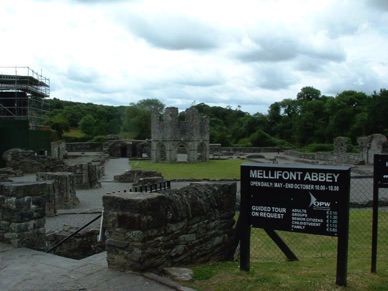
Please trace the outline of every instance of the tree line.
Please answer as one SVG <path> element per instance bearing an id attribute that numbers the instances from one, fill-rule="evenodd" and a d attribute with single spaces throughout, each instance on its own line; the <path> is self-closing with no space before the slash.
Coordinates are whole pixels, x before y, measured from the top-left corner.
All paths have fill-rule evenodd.
<path id="1" fill-rule="evenodd" d="M 340 136 L 348 137 L 355 145 L 358 137 L 378 133 L 388 135 L 388 91 L 383 89 L 370 95 L 352 90 L 344 91 L 334 97 L 322 95 L 320 91 L 313 87 L 303 87 L 294 99 L 284 99 L 270 105 L 267 113 L 250 114 L 237 109 L 209 106 L 203 103 L 194 105 L 200 113 L 209 117 L 210 133 L 210 143 L 219 143 L 223 146 L 290 146 L 301 147 L 311 144 L 332 144 L 334 138 Z M 138 139 L 151 139 L 151 112 L 155 110 L 162 115 L 166 105 L 156 99 L 145 99 L 127 106 L 111 106 L 65 101 L 55 98 L 49 101 L 51 109 L 46 116 L 44 124 L 50 126 L 58 139 L 69 138 L 66 133 L 77 128 L 83 135 L 77 138 L 84 141 L 102 139 L 111 133 L 123 138 Z M 184 112 L 180 112 L 180 118 L 184 119 Z"/>

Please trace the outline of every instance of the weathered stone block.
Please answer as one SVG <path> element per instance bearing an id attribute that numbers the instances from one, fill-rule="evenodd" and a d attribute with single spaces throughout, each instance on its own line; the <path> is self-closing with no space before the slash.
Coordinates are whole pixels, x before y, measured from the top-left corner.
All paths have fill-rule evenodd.
<path id="1" fill-rule="evenodd" d="M 30 182 L 26 183 L 6 183 L 1 185 L 0 200 L 0 241 L 11 244 L 15 247 L 29 247 L 35 249 L 42 249 L 45 232 L 44 226 L 45 222 L 46 188 L 46 183 L 40 182 Z"/>
<path id="2" fill-rule="evenodd" d="M 114 239 L 108 239 L 106 242 L 106 244 L 115 248 L 119 248 L 123 249 L 127 247 L 128 246 L 128 242 L 124 241 L 112 240 Z"/>
<path id="3" fill-rule="evenodd" d="M 0 195 L 7 197 L 19 198 L 26 197 L 37 196 L 41 196 L 44 188 L 45 183 L 43 182 L 5 182 L 1 184 L 0 185 L 2 185 L 0 189 Z"/>
<path id="4" fill-rule="evenodd" d="M 50 181 L 50 185 L 48 189 L 46 185 L 45 192 L 51 196 L 50 200 L 54 202 L 57 209 L 68 209 L 76 207 L 79 203 L 79 199 L 76 195 L 75 186 L 75 174 L 68 172 L 38 172 L 36 176 L 37 181 Z M 55 196 L 54 201 L 52 196 L 51 191 L 53 191 Z"/>

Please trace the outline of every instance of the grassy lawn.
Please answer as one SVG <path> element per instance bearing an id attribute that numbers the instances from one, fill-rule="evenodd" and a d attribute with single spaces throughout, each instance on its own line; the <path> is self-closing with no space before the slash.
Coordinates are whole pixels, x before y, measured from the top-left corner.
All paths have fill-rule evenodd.
<path id="1" fill-rule="evenodd" d="M 83 134 L 79 128 L 72 128 L 68 131 L 70 132 L 65 132 L 64 135 L 65 136 L 80 138 L 81 138 L 85 136 L 84 133 Z"/>
<path id="2" fill-rule="evenodd" d="M 300 260 L 290 263 L 262 229 L 252 228 L 251 243 L 251 264 L 250 272 L 240 271 L 239 261 L 203 264 L 194 266 L 185 266 L 192 269 L 194 273 L 193 281 L 187 282 L 180 282 L 180 284 L 197 290 L 231 291 L 238 290 L 342 290 L 388 290 L 388 211 L 380 211 L 379 218 L 379 245 L 377 267 L 377 273 L 371 273 L 371 223 L 372 211 L 368 209 L 351 209 L 350 214 L 349 249 L 347 287 L 336 286 L 337 238 L 333 237 L 287 232 L 283 231 L 278 233 Z M 203 179 L 240 179 L 240 165 L 248 161 L 238 160 L 213 160 L 206 163 L 192 164 L 182 163 L 171 164 L 153 163 L 149 161 L 131 161 L 132 168 L 158 171 L 162 173 L 166 179 L 184 178 Z"/>
<path id="3" fill-rule="evenodd" d="M 239 261 L 206 264 L 198 266 L 192 266 L 194 276 L 192 281 L 183 285 L 198 290 L 281 290 L 381 290 L 388 290 L 388 212 L 380 212 L 381 226 L 379 232 L 379 246 L 377 266 L 377 273 L 370 273 L 371 266 L 370 249 L 371 251 L 370 227 L 365 227 L 365 219 L 371 215 L 371 210 L 350 211 L 350 229 L 347 288 L 336 286 L 336 272 L 337 238 L 333 237 L 286 232 L 277 232 L 298 257 L 300 261 L 289 262 L 262 229 L 252 228 L 251 241 L 251 265 L 250 272 L 240 271 Z M 364 224 L 363 228 L 359 228 L 360 224 Z"/>
<path id="4" fill-rule="evenodd" d="M 146 161 L 139 161 L 135 160 L 131 162 L 132 169 L 138 169 L 151 170 L 161 172 L 165 179 L 175 179 L 179 178 L 194 179 L 240 179 L 240 165 L 247 161 L 235 159 L 231 159 L 229 160 L 211 160 L 206 163 L 175 163 L 171 164 L 167 163 L 154 163 L 148 160 Z"/>

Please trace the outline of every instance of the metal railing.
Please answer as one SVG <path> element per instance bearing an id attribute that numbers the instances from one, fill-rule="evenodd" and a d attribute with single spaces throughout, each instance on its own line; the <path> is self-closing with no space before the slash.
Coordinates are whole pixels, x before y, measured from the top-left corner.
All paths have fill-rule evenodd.
<path id="1" fill-rule="evenodd" d="M 72 233 L 60 241 L 48 250 L 45 252 L 47 253 L 51 252 L 84 229 L 98 219 L 101 218 L 100 225 L 100 229 L 99 234 L 97 240 L 99 241 L 103 240 L 104 236 L 103 221 L 103 216 L 104 210 L 102 210 L 101 214 L 94 218 Z M 166 181 L 164 182 L 158 183 L 151 185 L 142 186 L 133 188 L 131 188 L 128 192 L 144 192 L 149 193 L 162 191 L 166 190 L 171 189 L 171 183 L 170 181 Z M 114 194 L 115 192 L 110 192 L 112 193 L 106 193 L 109 194 Z M 126 189 L 122 192 L 127 192 Z M 117 192 L 121 192 L 122 191 L 117 191 Z"/>

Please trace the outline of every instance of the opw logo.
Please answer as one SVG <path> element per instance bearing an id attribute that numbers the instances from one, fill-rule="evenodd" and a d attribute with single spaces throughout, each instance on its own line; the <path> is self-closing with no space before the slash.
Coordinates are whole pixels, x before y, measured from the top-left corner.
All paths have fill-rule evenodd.
<path id="1" fill-rule="evenodd" d="M 330 209 L 331 202 L 325 201 L 319 201 L 313 196 L 311 192 L 309 192 L 310 196 L 310 203 L 309 207 L 313 207 L 316 210 L 325 210 Z"/>

